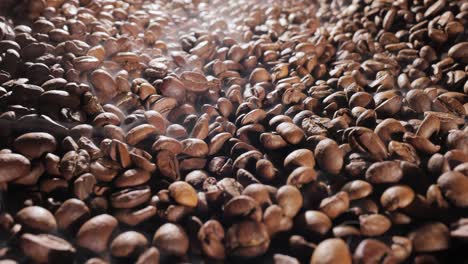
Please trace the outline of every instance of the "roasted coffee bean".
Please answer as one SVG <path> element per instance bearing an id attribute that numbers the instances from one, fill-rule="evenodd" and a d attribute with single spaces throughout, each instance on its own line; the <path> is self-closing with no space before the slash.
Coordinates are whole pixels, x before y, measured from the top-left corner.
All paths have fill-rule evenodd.
<path id="1" fill-rule="evenodd" d="M 366 174 L 366 178 L 369 182 L 377 184 L 384 183 L 395 183 L 399 181 L 403 176 L 403 172 L 398 161 L 385 161 L 379 162 L 373 164 L 367 169 Z"/>
<path id="2" fill-rule="evenodd" d="M 385 244 L 375 239 L 363 239 L 359 244 L 354 253 L 353 258 L 362 263 L 373 263 L 380 260 L 384 259 L 384 261 L 389 261 L 393 260 L 392 257 L 392 252 L 390 248 Z"/>
<path id="3" fill-rule="evenodd" d="M 113 232 L 117 227 L 118 223 L 116 219 L 112 216 L 107 214 L 101 214 L 90 219 L 83 224 L 79 230 L 76 236 L 77 245 L 81 247 L 97 253 L 103 252 L 107 249 L 110 238 Z"/>
<path id="4" fill-rule="evenodd" d="M 20 241 L 20 246 L 25 255 L 29 257 L 33 260 L 40 263 L 59 263 L 74 258 L 76 251 L 74 247 L 70 243 L 65 240 L 55 236 L 47 234 L 41 234 L 37 235 L 26 233 L 21 236 Z"/>
<path id="5" fill-rule="evenodd" d="M 362 235 L 369 236 L 378 236 L 383 234 L 391 227 L 391 223 L 389 219 L 383 215 L 377 214 L 370 214 L 368 215 L 360 215 L 359 217 L 360 229 Z"/>
<path id="6" fill-rule="evenodd" d="M 163 253 L 171 255 L 180 256 L 184 256 L 187 252 L 189 248 L 189 239 L 186 233 L 183 228 L 177 225 L 169 223 L 166 223 L 160 227 L 155 233 L 153 239 L 153 244 Z"/>
<path id="7" fill-rule="evenodd" d="M 110 251 L 113 256 L 118 257 L 129 257 L 133 255 L 137 255 L 141 252 L 147 247 L 148 243 L 146 237 L 139 233 L 134 231 L 127 231 L 119 235 L 111 242 L 110 247 Z"/>
<path id="8" fill-rule="evenodd" d="M 443 224 L 439 222 L 429 222 L 419 227 L 409 234 L 409 237 L 413 243 L 413 247 L 416 252 L 427 252 L 443 250 L 449 247 L 450 240 L 449 231 L 447 227 Z"/>
<path id="9" fill-rule="evenodd" d="M 437 183 L 442 191 L 445 197 L 456 206 L 459 207 L 464 208 L 468 206 L 466 196 L 467 195 L 466 191 L 466 185 L 468 184 L 468 180 L 467 176 L 459 172 L 454 171 L 452 172 L 446 172 L 437 179 Z"/>
<path id="10" fill-rule="evenodd" d="M 138 263 L 250 261 L 259 260 L 275 263 L 439 263 L 447 255 L 462 263 L 461 245 L 467 236 L 463 228 L 468 160 L 466 117 L 468 112 L 467 51 L 466 33 L 468 5 L 462 1 L 431 0 L 387 1 L 209 1 L 151 1 L 34 0 L 0 2 L 0 241 L 0 258 L 10 262 L 60 263 L 65 261 L 88 263 L 133 262 Z M 147 235 L 154 233 L 153 246 L 148 245 Z"/>
<path id="11" fill-rule="evenodd" d="M 72 198 L 63 202 L 57 210 L 56 210 L 54 215 L 57 222 L 58 228 L 62 230 L 71 230 L 72 226 L 76 228 L 76 224 L 80 224 L 80 221 L 84 221 L 90 214 L 90 210 L 83 201 L 73 198 Z"/>
<path id="12" fill-rule="evenodd" d="M 169 190 L 169 194 L 178 204 L 183 205 L 189 207 L 196 207 L 198 202 L 198 197 L 196 192 L 194 188 L 189 184 L 185 182 L 181 181 L 178 181 L 171 184 L 168 189 Z"/>
<path id="13" fill-rule="evenodd" d="M 197 236 L 199 241 L 201 245 L 202 250 L 205 255 L 211 258 L 220 260 L 224 259 L 226 255 L 224 243 L 225 236 L 225 232 L 223 226 L 216 220 L 210 220 L 203 224 L 203 225 L 198 232 Z"/>
<path id="14" fill-rule="evenodd" d="M 227 254 L 232 256 L 243 257 L 252 257 L 261 255 L 266 252 L 270 243 L 270 238 L 266 226 L 262 223 L 249 220 L 238 222 L 233 225 L 227 230 L 226 235 L 226 246 Z"/>
<path id="15" fill-rule="evenodd" d="M 16 138 L 13 145 L 16 151 L 17 151 L 30 159 L 40 158 L 44 153 L 53 152 L 55 151 L 57 146 L 56 139 L 51 135 L 47 133 L 28 133 Z"/>
<path id="16" fill-rule="evenodd" d="M 316 264 L 337 263 L 352 263 L 351 255 L 348 247 L 344 241 L 336 238 L 328 239 L 323 241 L 316 247 L 310 260 L 310 264 Z"/>
<path id="17" fill-rule="evenodd" d="M 15 217 L 18 222 L 23 225 L 25 229 L 34 232 L 40 232 L 51 233 L 57 230 L 57 223 L 52 213 L 46 209 L 42 207 L 38 206 L 30 206 L 21 210 L 17 213 Z"/>
<path id="18" fill-rule="evenodd" d="M 19 154 L 9 153 L 0 153 L 0 183 L 7 183 L 16 179 L 24 177 L 29 173 L 31 168 L 30 161 L 25 157 Z"/>
<path id="19" fill-rule="evenodd" d="M 326 139 L 319 142 L 315 149 L 315 158 L 316 156 L 318 166 L 325 171 L 332 174 L 337 174 L 340 172 L 343 165 L 343 154 L 334 140 Z"/>

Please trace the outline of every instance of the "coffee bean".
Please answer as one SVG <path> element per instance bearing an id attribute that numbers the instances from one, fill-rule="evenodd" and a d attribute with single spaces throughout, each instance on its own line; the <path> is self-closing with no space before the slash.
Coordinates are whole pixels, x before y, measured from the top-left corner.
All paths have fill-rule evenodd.
<path id="1" fill-rule="evenodd" d="M 194 207 L 197 206 L 198 200 L 197 194 L 194 188 L 189 184 L 185 182 L 182 181 L 178 181 L 171 184 L 168 189 L 169 191 L 170 196 L 179 204 L 190 207 Z"/>
<path id="2" fill-rule="evenodd" d="M 318 166 L 325 171 L 332 174 L 338 174 L 343 166 L 343 156 L 342 152 L 339 148 L 335 141 L 328 139 L 326 139 L 319 142 L 315 149 L 315 158 L 316 156 Z"/>
<path id="3" fill-rule="evenodd" d="M 62 230 L 71 230 L 71 228 L 75 226 L 88 217 L 90 213 L 90 211 L 86 204 L 80 200 L 72 198 L 63 202 L 60 207 L 56 210 L 54 215 L 57 222 L 58 228 Z"/>
<path id="4" fill-rule="evenodd" d="M 31 168 L 30 161 L 25 157 L 21 155 L 12 153 L 0 153 L 0 183 L 6 183 L 13 180 L 24 177 L 28 174 Z"/>
<path id="5" fill-rule="evenodd" d="M 141 234 L 137 232 L 133 231 L 127 231 L 119 235 L 111 242 L 110 249 L 111 254 L 116 257 L 127 257 L 138 254 L 144 250 L 148 244 L 147 238 Z"/>
<path id="6" fill-rule="evenodd" d="M 335 238 L 327 239 L 321 242 L 315 249 L 310 261 L 311 264 L 316 264 L 337 263 L 352 263 L 351 256 L 349 249 L 345 242 L 343 240 Z"/>
<path id="7" fill-rule="evenodd" d="M 289 185 L 285 185 L 278 189 L 278 191 L 276 195 L 276 200 L 278 201 L 278 205 L 282 207 L 285 214 L 286 215 L 292 218 L 293 217 L 297 214 L 302 206 L 303 202 L 303 198 L 299 190 L 295 187 Z"/>
<path id="8" fill-rule="evenodd" d="M 153 239 L 153 244 L 163 253 L 170 255 L 180 256 L 184 256 L 187 252 L 189 248 L 189 239 L 183 228 L 177 225 L 169 223 L 166 223 L 160 227 L 155 233 Z"/>
<path id="9" fill-rule="evenodd" d="M 403 186 L 393 186 L 385 190 L 381 196 L 380 201 L 383 207 L 390 211 L 395 210 L 399 208 L 404 208 L 410 204 L 413 201 L 415 194 L 413 190 L 410 187 L 401 185 Z"/>
<path id="10" fill-rule="evenodd" d="M 257 256 L 261 255 L 266 252 L 270 243 L 270 239 L 265 225 L 259 222 L 252 221 L 248 221 L 248 220 L 239 222 L 233 225 L 227 230 L 226 237 L 226 246 L 227 254 L 232 256 L 243 257 L 250 257 Z"/>
<path id="11" fill-rule="evenodd" d="M 81 227 L 78 232 L 76 236 L 77 241 L 77 245 L 81 247 L 97 253 L 101 253 L 107 249 L 109 241 L 113 231 L 117 228 L 118 222 L 114 217 L 107 214 L 102 214 L 94 217 L 85 222 Z"/>
<path id="12" fill-rule="evenodd" d="M 20 241 L 20 246 L 25 255 L 29 257 L 35 261 L 42 263 L 58 263 L 74 257 L 76 251 L 74 247 L 69 243 L 65 240 L 55 236 L 47 234 L 41 234 L 37 235 L 26 233 L 21 236 Z"/>
<path id="13" fill-rule="evenodd" d="M 209 220 L 205 222 L 198 232 L 197 236 L 199 241 L 201 245 L 202 250 L 205 255 L 211 258 L 220 260 L 224 259 L 226 255 L 224 243 L 225 235 L 224 229 L 222 225 L 216 220 Z"/>
<path id="14" fill-rule="evenodd" d="M 468 183 L 468 180 L 466 176 L 459 172 L 446 172 L 438 178 L 437 183 L 440 187 L 445 197 L 456 206 L 463 208 L 468 206 L 466 203 L 466 196 L 465 187 Z"/>
<path id="15" fill-rule="evenodd" d="M 468 159 L 464 117 L 468 114 L 465 34 L 467 5 L 453 0 L 399 1 L 392 4 L 373 1 L 255 2 L 214 0 L 208 5 L 199 1 L 166 1 L 149 6 L 141 1 L 106 1 L 104 5 L 90 0 L 23 0 L 14 5 L 7 0 L 0 4 L 0 93 L 0 200 L 1 258 L 8 261 L 105 263 L 114 262 L 158 263 L 163 262 L 249 261 L 260 258 L 273 263 L 350 263 L 352 254 L 354 262 L 436 263 L 447 254 L 460 263 L 460 242 L 466 238 L 463 227 L 464 190 Z M 155 232 L 153 246 L 149 247 L 146 236 Z"/>
<path id="16" fill-rule="evenodd" d="M 366 174 L 366 178 L 369 182 L 374 183 L 394 183 L 399 181 L 403 177 L 403 172 L 398 161 L 384 161 L 382 162 L 378 162 L 373 164 L 367 169 Z"/>
<path id="17" fill-rule="evenodd" d="M 468 52 L 467 54 L 468 46 L 468 42 L 461 42 L 451 47 L 448 52 L 448 55 L 456 60 L 458 60 L 463 63 L 468 63 Z"/>
<path id="18" fill-rule="evenodd" d="M 392 260 L 392 251 L 387 245 L 380 241 L 375 239 L 363 239 L 359 244 L 354 253 L 354 258 L 363 263 L 370 263 L 384 259 L 388 261 Z"/>
<path id="19" fill-rule="evenodd" d="M 359 216 L 359 219 L 361 234 L 367 236 L 378 236 L 383 234 L 391 227 L 391 223 L 389 219 L 386 217 L 382 215 L 378 214 L 371 214 L 367 215 L 363 215 Z"/>
<path id="20" fill-rule="evenodd" d="M 445 249 L 449 246 L 450 240 L 449 231 L 447 227 L 443 224 L 439 222 L 429 222 L 419 227 L 409 234 L 409 238 L 412 240 L 413 247 L 416 252 L 426 252 L 437 251 Z"/>
<path id="21" fill-rule="evenodd" d="M 51 233 L 57 230 L 57 223 L 53 215 L 46 209 L 42 207 L 38 206 L 30 206 L 21 210 L 17 213 L 15 217 L 17 221 L 23 225 L 25 229 L 34 232 L 40 232 Z"/>

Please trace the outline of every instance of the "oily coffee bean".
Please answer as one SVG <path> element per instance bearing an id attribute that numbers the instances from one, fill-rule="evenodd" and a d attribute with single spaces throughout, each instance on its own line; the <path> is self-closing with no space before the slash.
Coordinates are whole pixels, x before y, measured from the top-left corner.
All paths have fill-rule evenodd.
<path id="1" fill-rule="evenodd" d="M 137 232 L 133 231 L 130 231 L 119 234 L 111 243 L 110 246 L 110 251 L 113 256 L 118 257 L 128 257 L 137 254 L 145 249 L 148 244 L 147 238 L 141 234 Z"/>
<path id="2" fill-rule="evenodd" d="M 83 224 L 79 230 L 76 236 L 77 241 L 77 245 L 81 247 L 97 253 L 103 252 L 107 249 L 109 241 L 113 231 L 114 231 L 118 224 L 117 220 L 113 216 L 106 214 L 101 214 L 90 219 Z"/>
<path id="3" fill-rule="evenodd" d="M 352 263 L 351 256 L 349 249 L 345 242 L 343 240 L 335 238 L 331 238 L 333 239 L 328 239 L 321 242 L 315 249 L 310 261 L 311 264 L 328 263 Z"/>
<path id="4" fill-rule="evenodd" d="M 71 244 L 65 240 L 55 236 L 47 234 L 41 234 L 37 235 L 26 233 L 21 236 L 20 241 L 20 248 L 24 251 L 26 255 L 35 261 L 42 263 L 59 263 L 68 259 L 73 258 L 76 252 L 75 248 Z"/>
<path id="5" fill-rule="evenodd" d="M 31 165 L 29 160 L 25 157 L 19 154 L 9 153 L 0 153 L 0 183 L 6 183 L 16 179 L 21 178 L 25 176 L 29 173 Z"/>
<path id="6" fill-rule="evenodd" d="M 34 232 L 43 232 L 47 233 L 56 231 L 57 227 L 57 223 L 52 213 L 46 209 L 38 206 L 30 206 L 21 210 L 17 213 L 15 217 L 17 221 L 23 225 L 25 229 L 30 230 Z"/>
<path id="7" fill-rule="evenodd" d="M 186 233 L 183 228 L 177 225 L 169 223 L 166 223 L 160 227 L 155 233 L 153 239 L 153 244 L 162 252 L 166 254 L 178 256 L 184 256 L 188 250 L 189 246 L 189 239 Z"/>

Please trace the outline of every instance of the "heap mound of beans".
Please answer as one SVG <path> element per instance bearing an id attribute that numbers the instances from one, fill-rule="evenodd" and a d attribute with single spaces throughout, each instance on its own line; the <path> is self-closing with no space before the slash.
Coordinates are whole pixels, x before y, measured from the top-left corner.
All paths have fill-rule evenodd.
<path id="1" fill-rule="evenodd" d="M 1 1 L 2 12 L 11 11 L 0 19 L 0 263 L 141 263 L 273 263 L 277 264 L 424 263 L 463 263 L 468 245 L 468 58 L 468 1 L 433 0 L 341 0 L 295 1 L 265 0 L 24 0 L 19 3 Z"/>

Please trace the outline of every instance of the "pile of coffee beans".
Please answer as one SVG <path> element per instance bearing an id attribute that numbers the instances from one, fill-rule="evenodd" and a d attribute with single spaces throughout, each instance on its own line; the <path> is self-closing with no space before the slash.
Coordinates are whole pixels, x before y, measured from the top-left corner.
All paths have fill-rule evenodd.
<path id="1" fill-rule="evenodd" d="M 417 263 L 464 263 L 468 246 L 468 129 L 466 121 L 468 110 L 468 1 L 458 0 L 257 0 L 42 0 L 0 1 L 3 15 L 0 19 L 0 263 L 141 263 L 269 263 L 284 264 Z"/>

